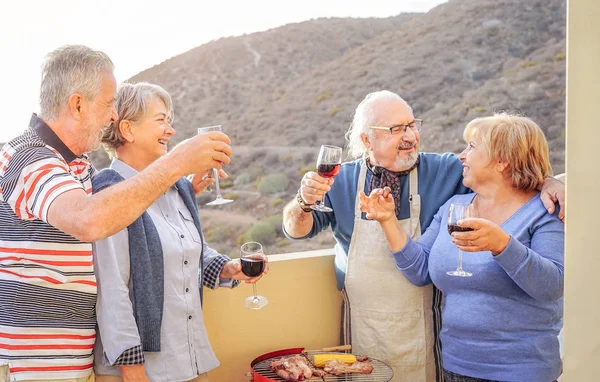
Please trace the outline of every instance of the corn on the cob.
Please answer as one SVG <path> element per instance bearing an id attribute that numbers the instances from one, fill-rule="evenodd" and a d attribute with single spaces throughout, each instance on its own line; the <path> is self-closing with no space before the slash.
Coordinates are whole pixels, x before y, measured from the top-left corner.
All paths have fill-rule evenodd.
<path id="1" fill-rule="evenodd" d="M 352 364 L 356 361 L 356 357 L 351 354 L 329 354 L 326 353 L 322 354 L 314 354 L 314 365 L 317 367 L 323 367 L 327 361 L 334 359 L 347 364 Z"/>

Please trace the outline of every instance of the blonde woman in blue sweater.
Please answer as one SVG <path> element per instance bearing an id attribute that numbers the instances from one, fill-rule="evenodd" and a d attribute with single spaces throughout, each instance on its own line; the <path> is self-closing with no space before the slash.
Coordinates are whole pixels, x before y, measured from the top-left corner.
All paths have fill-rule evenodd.
<path id="1" fill-rule="evenodd" d="M 463 166 L 463 184 L 475 193 L 454 196 L 440 208 L 424 235 L 416 242 L 409 238 L 395 218 L 393 198 L 387 188 L 374 190 L 368 195 L 360 194 L 361 210 L 382 226 L 398 269 L 415 285 L 425 285 L 433 282 L 443 293 L 441 342 L 445 382 L 514 381 L 547 382 L 556 380 L 562 371 L 557 335 L 563 323 L 564 226 L 555 213 L 550 215 L 540 200 L 539 187 L 551 172 L 546 139 L 538 125 L 528 118 L 501 113 L 490 117 L 475 119 L 467 125 L 464 136 L 469 145 L 459 156 Z M 469 232 L 454 232 L 451 237 L 447 229 L 449 207 L 451 203 L 472 203 L 477 217 L 462 220 L 459 225 L 473 229 Z M 457 248 L 467 253 L 463 257 L 463 268 L 472 273 L 472 277 L 450 277 L 446 272 L 456 268 Z"/>

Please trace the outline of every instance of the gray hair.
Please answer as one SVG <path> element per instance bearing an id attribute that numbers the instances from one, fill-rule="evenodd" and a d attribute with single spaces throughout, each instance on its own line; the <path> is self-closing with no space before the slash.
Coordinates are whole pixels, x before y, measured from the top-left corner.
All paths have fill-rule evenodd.
<path id="1" fill-rule="evenodd" d="M 127 120 L 134 123 L 139 121 L 145 116 L 152 101 L 158 99 L 163 102 L 167 110 L 169 122 L 172 122 L 174 115 L 171 96 L 165 89 L 158 85 L 145 82 L 140 82 L 135 84 L 125 83 L 120 84 L 118 88 L 115 104 L 117 111 L 118 117 L 116 121 L 112 122 L 110 126 L 103 130 L 102 141 L 105 150 L 111 158 L 116 157 L 116 149 L 124 144 L 125 140 L 119 128 L 120 121 Z"/>
<path id="2" fill-rule="evenodd" d="M 42 76 L 40 92 L 40 117 L 47 120 L 55 120 L 67 103 L 69 98 L 73 93 L 78 92 L 87 98 L 94 99 L 99 95 L 103 76 L 108 73 L 112 74 L 114 66 L 109 57 L 104 52 L 93 50 L 83 45 L 67 45 L 53 51 L 47 55 L 42 70 Z"/>
<path id="3" fill-rule="evenodd" d="M 353 158 L 357 158 L 366 156 L 367 150 L 360 136 L 364 133 L 371 137 L 375 136 L 373 130 L 368 128 L 369 125 L 376 124 L 378 116 L 374 114 L 373 105 L 381 101 L 396 100 L 403 102 L 410 108 L 406 101 L 397 94 L 387 90 L 383 90 L 375 92 L 369 93 L 356 108 L 353 120 L 348 130 L 345 135 L 349 157 Z"/>

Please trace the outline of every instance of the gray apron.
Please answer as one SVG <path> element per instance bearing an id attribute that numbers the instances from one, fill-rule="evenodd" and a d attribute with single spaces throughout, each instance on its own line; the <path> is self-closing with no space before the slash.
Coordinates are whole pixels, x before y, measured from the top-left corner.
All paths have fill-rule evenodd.
<path id="1" fill-rule="evenodd" d="M 396 266 L 394 258 L 389 254 L 389 245 L 381 227 L 377 221 L 361 219 L 358 190 L 364 189 L 366 174 L 366 167 L 363 163 L 358 180 L 355 207 L 354 228 L 349 247 L 345 286 L 349 307 L 352 353 L 368 355 L 383 361 L 394 369 L 394 381 L 421 382 L 434 382 L 436 378 L 434 354 L 434 333 L 432 312 L 433 292 L 432 284 L 422 287 L 415 286 L 407 280 Z M 399 221 L 405 231 L 415 241 L 420 235 L 420 197 L 418 193 L 418 177 L 417 168 L 410 172 L 410 218 Z"/>

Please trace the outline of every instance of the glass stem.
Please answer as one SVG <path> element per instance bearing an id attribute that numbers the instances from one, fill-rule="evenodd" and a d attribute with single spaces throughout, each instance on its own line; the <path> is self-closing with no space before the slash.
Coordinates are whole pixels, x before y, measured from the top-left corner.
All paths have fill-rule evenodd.
<path id="1" fill-rule="evenodd" d="M 257 300 L 258 299 L 257 294 L 257 287 L 255 282 L 253 285 L 253 290 L 254 300 Z"/>
<path id="2" fill-rule="evenodd" d="M 213 168 L 213 176 L 215 180 L 215 186 L 217 197 L 217 199 L 220 199 L 221 197 L 219 182 L 218 174 L 218 170 L 215 168 Z"/>
<path id="3" fill-rule="evenodd" d="M 326 192 L 323 196 L 321 202 L 320 200 L 320 205 L 325 206 L 325 200 Z"/>
<path id="4" fill-rule="evenodd" d="M 462 266 L 462 250 L 459 250 L 458 253 L 458 266 L 457 270 L 462 271 L 463 271 Z"/>

